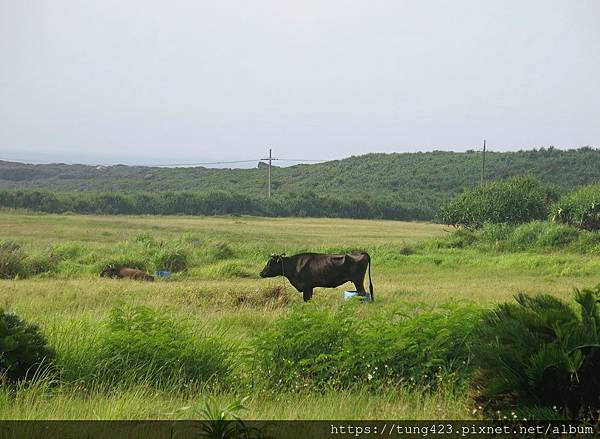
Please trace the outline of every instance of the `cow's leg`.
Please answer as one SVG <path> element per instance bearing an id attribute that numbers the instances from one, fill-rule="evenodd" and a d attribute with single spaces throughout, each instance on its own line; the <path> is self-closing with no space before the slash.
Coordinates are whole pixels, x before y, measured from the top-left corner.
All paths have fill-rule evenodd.
<path id="1" fill-rule="evenodd" d="M 352 281 L 355 286 L 357 293 L 358 291 L 359 296 L 366 296 L 367 292 L 364 287 L 364 278 L 360 279 L 357 279 Z"/>
<path id="2" fill-rule="evenodd" d="M 355 284 L 356 290 L 360 296 L 366 296 L 367 292 L 364 286 L 364 281 L 366 273 L 366 270 L 359 269 L 354 275 L 354 279 L 351 281 Z"/>
<path id="3" fill-rule="evenodd" d="M 308 302 L 312 297 L 313 293 L 313 289 L 312 288 L 308 288 L 303 291 L 303 298 L 304 302 Z"/>

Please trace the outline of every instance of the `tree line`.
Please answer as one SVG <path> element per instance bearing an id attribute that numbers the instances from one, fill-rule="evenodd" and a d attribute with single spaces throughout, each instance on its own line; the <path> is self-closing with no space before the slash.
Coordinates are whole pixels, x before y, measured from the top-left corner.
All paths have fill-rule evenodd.
<path id="1" fill-rule="evenodd" d="M 411 206 L 389 197 L 373 198 L 360 197 L 334 198 L 319 195 L 311 191 L 270 198 L 255 197 L 221 191 L 200 192 L 186 191 L 157 192 L 153 193 L 138 191 L 123 193 L 95 192 L 53 192 L 45 190 L 25 189 L 0 189 L 0 207 L 23 209 L 52 213 L 109 214 L 113 215 L 130 214 L 171 215 L 179 214 L 190 215 L 251 215 L 273 217 L 329 217 L 362 219 L 371 218 L 405 220 L 430 220 L 436 212 L 431 207 L 423 206 Z"/>

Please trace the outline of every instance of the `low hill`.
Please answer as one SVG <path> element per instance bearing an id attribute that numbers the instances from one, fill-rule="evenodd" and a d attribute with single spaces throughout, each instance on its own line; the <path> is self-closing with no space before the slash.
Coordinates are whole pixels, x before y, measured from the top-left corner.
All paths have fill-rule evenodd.
<path id="1" fill-rule="evenodd" d="M 272 176 L 274 197 L 282 200 L 289 199 L 299 194 L 310 194 L 333 200 L 364 199 L 389 200 L 411 209 L 419 209 L 425 217 L 433 217 L 440 204 L 465 189 L 478 185 L 480 177 L 481 153 L 472 151 L 462 153 L 436 151 L 423 153 L 370 154 L 316 164 L 305 164 L 288 167 L 274 167 Z M 44 189 L 61 192 L 105 192 L 116 193 L 136 191 L 153 192 L 189 191 L 202 192 L 223 191 L 260 200 L 266 193 L 266 169 L 262 166 L 252 169 L 164 168 L 119 165 L 113 166 L 98 166 L 51 164 L 37 165 L 0 161 L 0 188 L 24 189 L 29 188 Z M 600 181 L 600 150 L 585 147 L 571 150 L 546 149 L 512 152 L 490 152 L 486 154 L 486 178 L 494 180 L 519 175 L 534 175 L 544 183 L 555 186 L 560 191 L 566 191 L 582 185 Z"/>

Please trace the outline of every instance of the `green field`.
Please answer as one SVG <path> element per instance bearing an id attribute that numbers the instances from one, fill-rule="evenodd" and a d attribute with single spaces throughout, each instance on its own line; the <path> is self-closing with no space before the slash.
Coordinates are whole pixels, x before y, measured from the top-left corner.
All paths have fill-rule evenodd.
<path id="1" fill-rule="evenodd" d="M 371 254 L 373 280 L 377 301 L 361 310 L 366 315 L 397 306 L 437 308 L 460 300 L 486 308 L 501 301 L 509 301 L 517 292 L 548 293 L 567 299 L 575 287 L 595 286 L 600 280 L 600 260 L 592 255 L 550 252 L 544 253 L 484 252 L 475 248 L 442 249 L 431 243 L 448 233 L 442 226 L 428 223 L 329 219 L 282 219 L 247 217 L 198 217 L 45 215 L 3 210 L 0 214 L 0 239 L 18 242 L 26 254 L 43 254 L 51 249 L 64 255 L 51 272 L 27 277 L 0 281 L 0 305 L 39 325 L 64 365 L 78 357 L 71 351 L 95 335 L 112 308 L 131 304 L 156 307 L 191 321 L 201 339 L 205 333 L 218 333 L 246 352 L 251 350 L 252 341 L 293 309 L 304 306 L 300 295 L 283 278 L 261 279 L 257 275 L 271 253 L 310 251 L 330 252 L 364 250 Z M 251 352 L 235 363 L 239 385 L 205 386 L 201 383 L 185 388 L 156 388 L 144 382 L 126 382 L 114 387 L 64 379 L 58 383 L 42 380 L 14 389 L 0 389 L 0 419 L 127 419 L 131 418 L 172 419 L 198 416 L 198 409 L 210 395 L 223 404 L 248 396 L 246 419 L 321 419 L 344 418 L 445 419 L 478 418 L 479 414 L 465 387 L 448 385 L 431 390 L 417 387 L 392 386 L 375 390 L 357 386 L 348 390 L 314 389 L 275 392 L 255 373 Z M 176 245 L 188 253 L 188 269 L 167 280 L 145 283 L 126 280 L 101 279 L 98 275 L 101 266 L 115 257 L 137 259 L 149 270 L 156 269 L 143 246 L 148 241 L 161 248 Z M 343 286 L 336 289 L 316 289 L 312 306 L 336 310 L 342 301 Z M 266 296 L 269 291 L 278 291 L 275 297 Z"/>

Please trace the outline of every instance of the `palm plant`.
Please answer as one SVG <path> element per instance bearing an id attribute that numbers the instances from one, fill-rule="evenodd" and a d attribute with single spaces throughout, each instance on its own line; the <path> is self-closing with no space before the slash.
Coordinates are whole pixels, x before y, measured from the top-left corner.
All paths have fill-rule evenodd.
<path id="1" fill-rule="evenodd" d="M 267 437 L 264 432 L 263 429 L 247 425 L 240 417 L 240 412 L 246 409 L 245 402 L 249 397 L 231 402 L 224 407 L 220 405 L 213 398 L 209 398 L 200 406 L 193 409 L 192 414 L 194 417 L 203 419 L 192 426 L 198 438 L 223 439 L 264 439 Z M 186 410 L 191 407 L 185 407 Z M 171 436 L 176 436 L 176 433 Z"/>
<path id="2" fill-rule="evenodd" d="M 600 309 L 598 305 L 600 288 L 575 290 L 576 311 L 569 304 L 549 295 L 530 296 L 523 294 L 516 295 L 516 303 L 499 304 L 485 319 L 480 331 L 481 340 L 476 353 L 482 373 L 483 396 L 493 402 L 507 401 L 555 407 L 568 417 L 597 418 L 600 407 Z"/>

